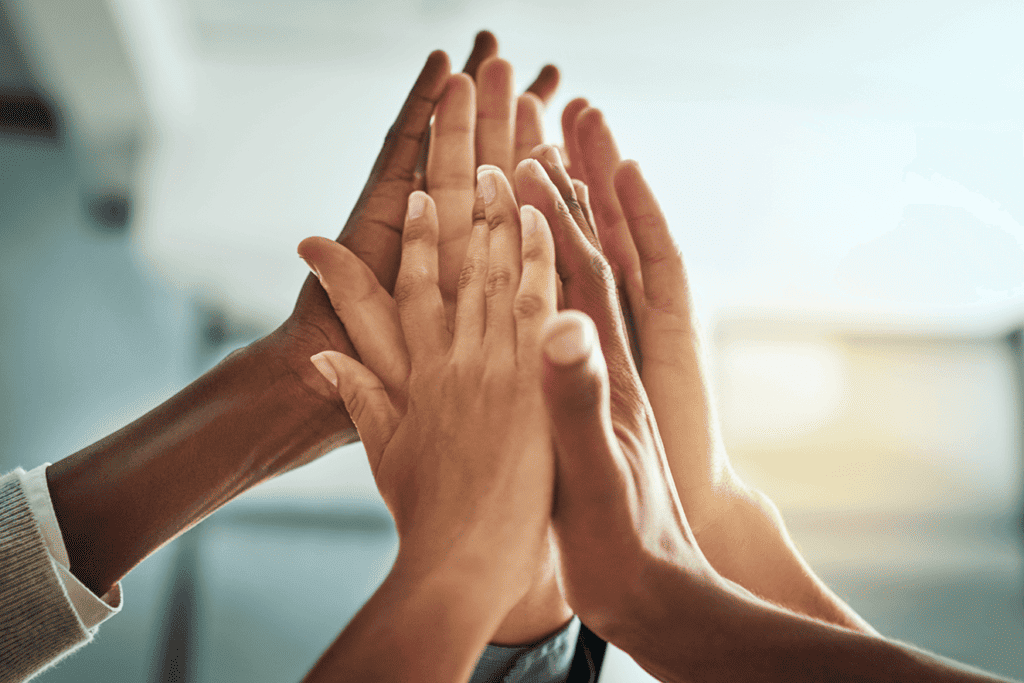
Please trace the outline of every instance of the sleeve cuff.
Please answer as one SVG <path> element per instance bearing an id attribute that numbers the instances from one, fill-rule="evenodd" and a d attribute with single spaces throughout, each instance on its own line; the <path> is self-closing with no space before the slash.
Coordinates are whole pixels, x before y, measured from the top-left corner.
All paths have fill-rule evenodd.
<path id="1" fill-rule="evenodd" d="M 482 653 L 469 683 L 515 683 L 519 682 L 540 683 L 561 683 L 565 681 L 571 667 L 580 626 L 579 618 L 575 617 L 562 629 L 538 644 L 519 647 L 488 645 Z"/>
<path id="2" fill-rule="evenodd" d="M 99 598 L 69 571 L 70 563 L 50 497 L 45 472 L 50 463 L 46 463 L 26 473 L 17 471 L 32 513 L 36 520 L 51 558 L 73 608 L 87 631 L 94 632 L 100 624 L 121 610 L 122 598 L 120 583 L 115 584 L 109 592 Z"/>

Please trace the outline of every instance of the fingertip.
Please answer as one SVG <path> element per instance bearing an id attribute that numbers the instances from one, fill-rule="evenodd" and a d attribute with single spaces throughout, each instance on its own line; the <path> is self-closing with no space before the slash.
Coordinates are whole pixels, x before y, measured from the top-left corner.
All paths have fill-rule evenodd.
<path id="1" fill-rule="evenodd" d="M 542 213 L 532 205 L 525 204 L 520 207 L 520 219 L 523 241 L 535 238 L 541 226 L 540 222 L 545 220 Z"/>
<path id="2" fill-rule="evenodd" d="M 547 102 L 557 89 L 560 82 L 560 70 L 554 65 L 548 64 L 543 67 L 534 81 L 528 88 L 526 92 L 535 95 L 542 104 Z"/>
<path id="3" fill-rule="evenodd" d="M 427 66 L 432 70 L 450 70 L 450 60 L 448 54 L 442 50 L 438 49 L 431 52 L 426 60 L 425 71 Z"/>
<path id="4" fill-rule="evenodd" d="M 475 78 L 480 65 L 484 60 L 498 52 L 498 43 L 496 37 L 489 30 L 481 30 L 476 34 L 473 47 L 463 69 L 463 73 L 468 74 L 471 78 Z"/>
<path id="5" fill-rule="evenodd" d="M 544 356 L 551 365 L 561 368 L 581 364 L 593 355 L 597 334 L 593 321 L 585 314 L 579 311 L 569 310 L 560 313 L 547 323 L 542 335 Z"/>
<path id="6" fill-rule="evenodd" d="M 562 119 L 563 126 L 568 127 L 574 126 L 578 115 L 581 111 L 589 107 L 589 102 L 584 98 L 575 98 L 569 102 L 563 110 Z"/>
<path id="7" fill-rule="evenodd" d="M 426 203 L 429 197 L 425 192 L 419 191 L 414 191 L 409 196 L 407 212 L 407 220 L 410 221 L 418 219 L 422 217 L 426 209 Z"/>
<path id="8" fill-rule="evenodd" d="M 467 93 L 472 92 L 475 86 L 472 78 L 468 74 L 461 72 L 448 75 L 446 83 L 446 90 L 445 95 L 449 97 L 462 93 Z"/>
<path id="9" fill-rule="evenodd" d="M 486 29 L 482 29 L 475 35 L 474 49 L 489 49 L 498 50 L 498 43 L 495 35 L 490 31 Z"/>
<path id="10" fill-rule="evenodd" d="M 599 109 L 588 106 L 578 112 L 576 118 L 576 128 L 582 133 L 588 133 L 600 128 L 604 123 L 603 113 Z"/>
<path id="11" fill-rule="evenodd" d="M 487 58 L 480 66 L 477 72 L 477 80 L 481 87 L 511 87 L 513 72 L 512 66 L 510 62 L 502 58 L 495 55 Z"/>
<path id="12" fill-rule="evenodd" d="M 336 388 L 339 386 L 338 374 L 334 361 L 330 356 L 331 352 L 321 352 L 310 357 L 310 361 L 322 376 Z"/>
<path id="13" fill-rule="evenodd" d="M 527 91 L 518 96 L 517 101 L 517 124 L 527 117 L 530 117 L 535 120 L 540 120 L 544 104 L 543 99 L 532 91 Z"/>
<path id="14" fill-rule="evenodd" d="M 318 261 L 323 258 L 325 253 L 334 250 L 343 253 L 347 253 L 348 249 L 343 245 L 334 240 L 321 236 L 311 236 L 302 240 L 297 247 L 297 252 L 300 257 L 307 261 Z"/>

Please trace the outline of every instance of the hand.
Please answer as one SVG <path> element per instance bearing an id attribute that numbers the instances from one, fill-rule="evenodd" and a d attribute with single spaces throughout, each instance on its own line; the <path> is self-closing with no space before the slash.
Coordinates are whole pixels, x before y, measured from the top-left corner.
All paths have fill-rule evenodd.
<path id="1" fill-rule="evenodd" d="M 599 246 L 608 258 L 624 309 L 627 328 L 636 337 L 632 345 L 641 370 L 642 381 L 655 413 L 677 491 L 702 551 L 719 573 L 756 594 L 801 613 L 845 626 L 874 633 L 872 629 L 818 579 L 795 547 L 774 504 L 764 494 L 745 484 L 732 468 L 722 438 L 710 394 L 700 328 L 695 318 L 683 262 L 655 199 L 635 163 L 621 161 L 613 137 L 599 110 L 571 102 L 562 125 L 578 155 L 577 173 L 589 181 L 589 200 L 593 203 Z M 565 172 L 552 167 L 548 170 L 558 177 Z M 575 118 L 568 121 L 572 108 L 576 110 Z"/>
<path id="2" fill-rule="evenodd" d="M 439 281 L 448 329 L 453 329 L 460 269 L 472 231 L 477 166 L 492 165 L 509 177 L 513 160 L 529 151 L 541 137 L 541 107 L 557 85 L 558 71 L 552 67 L 545 67 L 531 89 L 519 97 L 517 111 L 513 111 L 513 77 L 511 64 L 496 56 L 496 50 L 482 49 L 494 37 L 484 31 L 478 38 L 477 45 L 464 73 L 451 76 L 436 110 L 426 168 L 426 188 L 437 208 L 439 227 Z M 570 618 L 571 613 L 558 588 L 555 568 L 557 563 L 552 550 L 534 569 L 534 585 L 495 633 L 495 641 L 505 645 L 540 641 Z"/>
<path id="3" fill-rule="evenodd" d="M 498 169 L 482 169 L 478 189 L 479 210 L 460 282 L 454 330 L 449 333 L 438 284 L 437 243 L 439 232 L 433 201 L 421 192 L 411 196 L 401 264 L 393 301 L 352 253 L 326 239 L 312 238 L 302 245 L 352 338 L 363 364 L 334 351 L 318 355 L 314 360 L 336 384 L 364 442 L 379 489 L 396 519 L 402 565 L 441 566 L 453 555 L 498 558 L 502 593 L 493 602 L 503 618 L 533 587 L 540 568 L 553 576 L 547 535 L 554 464 L 540 395 L 538 342 L 541 324 L 555 311 L 554 254 L 546 224 L 532 207 L 523 207 L 522 257 L 520 253 L 519 214 L 510 186 Z M 566 609 L 553 614 L 549 607 L 542 635 L 556 630 L 572 616 Z"/>
<path id="4" fill-rule="evenodd" d="M 422 184 L 431 117 L 443 94 L 447 100 L 445 108 L 457 117 L 464 112 L 458 107 L 449 106 L 463 98 L 468 80 L 477 76 L 482 65 L 497 54 L 497 42 L 491 33 L 484 31 L 478 35 L 465 67 L 465 75 L 452 84 L 448 57 L 440 51 L 431 54 L 389 132 L 361 194 L 337 241 L 345 245 L 366 263 L 384 288 L 391 292 L 398 268 L 402 221 L 408 194 Z M 254 346 L 273 364 L 295 379 L 298 386 L 316 401 L 334 406 L 333 419 L 327 423 L 309 424 L 310 428 L 323 433 L 319 447 L 295 461 L 284 463 L 285 468 L 301 465 L 329 449 L 355 439 L 356 435 L 335 391 L 309 366 L 308 357 L 327 347 L 352 355 L 352 345 L 322 289 L 312 276 L 303 285 L 292 314 L 280 328 Z M 454 289 L 467 240 L 449 242 L 446 233 L 441 248 L 442 290 L 454 296 Z M 546 102 L 557 86 L 559 75 L 554 66 L 545 66 L 524 96 Z M 466 216 L 471 213 L 475 164 L 468 158 L 468 185 L 470 189 Z M 533 126 L 524 124 L 523 135 L 538 135 L 539 116 Z M 439 165 L 434 163 L 437 184 L 445 184 Z M 464 173 L 464 165 L 452 163 L 454 173 Z M 463 232 L 468 236 L 468 223 L 462 222 Z M 469 149 L 474 145 L 471 131 Z M 485 76 L 493 67 L 489 67 L 481 74 Z"/>

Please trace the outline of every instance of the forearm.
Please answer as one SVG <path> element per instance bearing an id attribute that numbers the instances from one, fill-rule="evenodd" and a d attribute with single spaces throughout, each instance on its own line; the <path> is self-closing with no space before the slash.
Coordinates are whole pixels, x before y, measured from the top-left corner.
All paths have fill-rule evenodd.
<path id="1" fill-rule="evenodd" d="M 47 474 L 51 497 L 71 562 L 71 571 L 100 596 L 142 559 L 245 490 L 283 470 L 307 462 L 355 435 L 342 406 L 325 401 L 306 389 L 277 358 L 272 342 L 264 340 L 237 352 L 164 403 L 121 430 L 49 467 Z"/>
<path id="2" fill-rule="evenodd" d="M 698 542 L 710 563 L 718 573 L 760 597 L 795 612 L 847 628 L 871 634 L 877 633 L 856 612 L 834 594 L 816 575 L 796 548 L 777 509 L 767 497 L 755 490 L 746 489 L 731 498 L 727 508 L 715 517 L 716 521 L 694 532 Z"/>
<path id="3" fill-rule="evenodd" d="M 876 681 L 976 683 L 1006 680 L 894 641 L 829 624 L 794 613 L 760 600 L 728 582 L 706 582 L 697 584 L 677 571 L 674 577 L 659 581 L 660 605 L 649 610 L 654 617 L 640 627 L 635 627 L 625 649 L 640 663 L 665 681 L 722 681 L 755 680 L 767 682 Z"/>
<path id="4" fill-rule="evenodd" d="M 433 571 L 424 575 L 401 569 L 401 558 L 382 585 L 357 614 L 304 679 L 304 683 L 344 681 L 467 681 L 483 649 L 503 616 L 500 606 L 501 585 L 490 585 L 478 572 L 465 573 L 454 570 Z"/>

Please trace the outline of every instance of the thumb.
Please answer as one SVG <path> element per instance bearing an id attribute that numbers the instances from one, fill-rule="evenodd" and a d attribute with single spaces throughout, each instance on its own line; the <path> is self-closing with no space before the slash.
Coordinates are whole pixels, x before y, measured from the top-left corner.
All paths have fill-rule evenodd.
<path id="1" fill-rule="evenodd" d="M 558 505 L 574 508 L 578 504 L 597 503 L 611 494 L 619 477 L 617 473 L 619 453 L 610 415 L 608 371 L 598 341 L 597 331 L 591 319 L 580 311 L 569 310 L 560 313 L 547 323 L 543 336 L 544 373 L 543 390 L 558 455 Z"/>
<path id="2" fill-rule="evenodd" d="M 397 428 L 400 418 L 379 378 L 359 362 L 337 351 L 325 351 L 310 357 L 311 362 L 324 377 L 336 387 L 366 449 L 371 469 L 375 473 L 385 447 Z"/>

